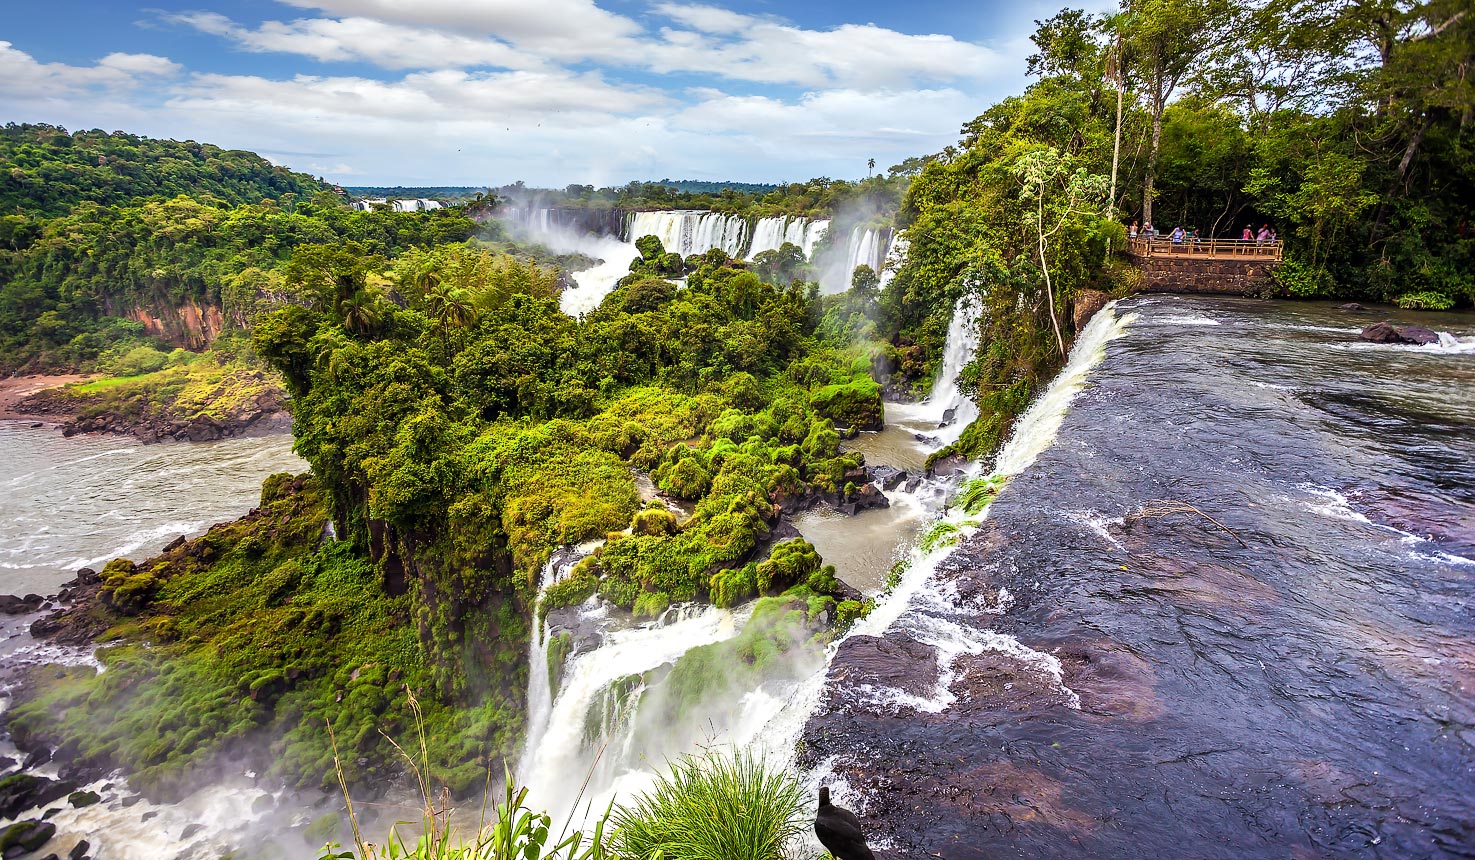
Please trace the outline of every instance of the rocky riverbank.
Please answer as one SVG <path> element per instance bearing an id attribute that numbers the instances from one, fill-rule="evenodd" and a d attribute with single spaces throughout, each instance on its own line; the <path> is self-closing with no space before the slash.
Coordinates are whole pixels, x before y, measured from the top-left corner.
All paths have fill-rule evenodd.
<path id="1" fill-rule="evenodd" d="M 290 431 L 291 420 L 283 390 L 272 375 L 263 370 L 241 367 L 226 367 L 209 374 L 193 369 L 177 368 L 133 380 L 92 380 L 87 377 L 30 377 L 27 384 L 13 386 L 12 403 L 0 403 L 0 417 L 46 420 L 60 425 L 66 437 L 82 433 L 107 433 L 133 436 L 143 442 L 186 441 L 210 441 L 241 436 Z"/>

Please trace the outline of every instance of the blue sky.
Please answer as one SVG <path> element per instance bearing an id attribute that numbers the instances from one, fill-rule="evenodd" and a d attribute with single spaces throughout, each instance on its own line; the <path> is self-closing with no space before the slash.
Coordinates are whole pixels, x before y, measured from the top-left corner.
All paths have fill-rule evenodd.
<path id="1" fill-rule="evenodd" d="M 345 184 L 612 184 L 665 177 L 781 181 L 864 176 L 868 157 L 884 167 L 954 142 L 960 124 L 1021 87 L 1033 20 L 1051 16 L 1063 2 L 772 2 L 729 0 L 161 0 L 14 0 L 0 24 L 0 115 L 4 120 L 116 129 L 258 151 L 274 161 Z M 1071 4 L 1099 10 L 1112 4 L 1093 0 Z"/>

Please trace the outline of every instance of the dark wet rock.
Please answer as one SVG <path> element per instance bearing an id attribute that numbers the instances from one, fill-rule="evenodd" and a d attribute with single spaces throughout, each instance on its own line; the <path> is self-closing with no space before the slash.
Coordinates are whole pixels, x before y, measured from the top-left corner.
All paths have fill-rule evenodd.
<path id="1" fill-rule="evenodd" d="M 937 445 L 939 441 L 937 437 L 921 433 L 914 433 L 914 439 L 919 442 L 929 445 Z"/>
<path id="2" fill-rule="evenodd" d="M 140 817 L 140 822 L 147 822 L 157 817 L 159 813 L 157 810 L 151 810 L 143 813 Z"/>
<path id="3" fill-rule="evenodd" d="M 48 821 L 62 812 L 62 807 L 50 807 L 45 810 L 42 815 L 42 821 Z"/>
<path id="4" fill-rule="evenodd" d="M 41 606 L 45 599 L 41 595 L 29 594 L 24 596 L 8 595 L 0 595 L 0 613 L 11 615 L 17 615 L 24 614 L 38 610 Z"/>
<path id="5" fill-rule="evenodd" d="M 198 823 L 191 823 L 185 827 L 180 836 L 180 841 L 186 841 L 203 830 L 205 825 Z"/>
<path id="6" fill-rule="evenodd" d="M 1377 343 L 1397 343 L 1401 342 L 1396 329 L 1391 323 L 1385 321 L 1374 324 L 1363 329 L 1359 335 L 1361 340 Z"/>
<path id="7" fill-rule="evenodd" d="M 17 764 L 17 760 L 8 756 L 0 756 L 0 770 L 7 770 L 13 767 Z"/>
<path id="8" fill-rule="evenodd" d="M 909 477 L 903 485 L 903 491 L 909 493 L 914 493 L 919 489 L 924 480 L 921 475 Z"/>
<path id="9" fill-rule="evenodd" d="M 949 477 L 961 474 L 966 470 L 969 463 L 968 459 L 960 454 L 952 454 L 935 461 L 929 469 L 929 474 L 934 477 Z"/>
<path id="10" fill-rule="evenodd" d="M 48 747 L 41 747 L 34 750 L 27 755 L 21 766 L 21 770 L 30 770 L 47 763 L 53 759 L 53 751 Z"/>
<path id="11" fill-rule="evenodd" d="M 954 422 L 956 415 L 957 407 L 950 407 L 942 413 L 938 426 L 939 429 L 949 426 Z"/>
<path id="12" fill-rule="evenodd" d="M 91 847 L 90 843 L 85 839 L 78 841 L 73 847 L 68 854 L 69 860 L 82 860 L 87 854 Z"/>
<path id="13" fill-rule="evenodd" d="M 98 793 L 90 791 L 78 791 L 71 794 L 68 799 L 69 803 L 76 808 L 82 808 L 93 805 L 100 802 L 101 798 Z"/>
<path id="14" fill-rule="evenodd" d="M 869 468 L 870 479 L 885 491 L 892 490 L 906 481 L 909 476 L 907 472 L 889 465 L 877 465 Z"/>
<path id="15" fill-rule="evenodd" d="M 571 636 L 570 654 L 583 653 L 597 649 L 603 643 L 603 635 L 597 626 L 583 618 L 577 606 L 569 606 L 551 610 L 547 613 L 546 622 L 549 626 L 549 636 L 557 636 L 568 632 Z"/>
<path id="16" fill-rule="evenodd" d="M 1437 332 L 1421 326 L 1403 326 L 1396 329 L 1399 335 L 1405 343 L 1422 345 L 1437 344 L 1440 340 Z"/>
<path id="17" fill-rule="evenodd" d="M 0 780 L 0 817 L 13 819 L 28 809 L 43 806 L 68 795 L 78 787 L 73 784 L 27 773 L 18 773 Z"/>
<path id="18" fill-rule="evenodd" d="M 1435 332 L 1422 326 L 1394 326 L 1391 322 L 1383 321 L 1367 327 L 1360 333 L 1360 339 L 1374 343 L 1387 344 L 1399 344 L 1422 345 L 1439 343 L 1439 335 Z"/>
<path id="19" fill-rule="evenodd" d="M 139 795 L 132 795 L 121 799 L 120 804 L 122 808 L 130 808 L 142 801 L 143 798 Z"/>
<path id="20" fill-rule="evenodd" d="M 1362 312 L 1366 310 L 1360 303 L 1354 302 L 1349 302 L 1338 306 L 1339 310 L 1354 312 Z"/>
<path id="21" fill-rule="evenodd" d="M 0 853 L 6 860 L 36 851 L 53 837 L 57 828 L 53 823 L 33 820 L 14 823 L 0 833 Z"/>

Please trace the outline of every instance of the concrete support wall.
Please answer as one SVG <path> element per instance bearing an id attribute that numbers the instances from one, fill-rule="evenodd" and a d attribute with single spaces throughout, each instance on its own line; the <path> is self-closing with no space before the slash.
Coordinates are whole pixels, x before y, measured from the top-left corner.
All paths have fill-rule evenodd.
<path id="1" fill-rule="evenodd" d="M 1218 294 L 1249 296 L 1268 295 L 1276 290 L 1270 275 L 1276 263 L 1270 259 L 1252 258 L 1237 260 L 1232 258 L 1146 257 L 1131 255 L 1131 259 L 1143 272 L 1142 292 L 1156 292 Z"/>

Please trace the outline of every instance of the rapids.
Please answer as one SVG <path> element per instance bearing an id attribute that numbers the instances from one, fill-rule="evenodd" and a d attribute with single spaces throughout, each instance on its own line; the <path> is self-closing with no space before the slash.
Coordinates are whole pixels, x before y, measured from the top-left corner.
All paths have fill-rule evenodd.
<path id="1" fill-rule="evenodd" d="M 1016 475 L 956 549 L 917 559 L 891 598 L 842 643 L 830 664 L 822 700 L 804 730 L 802 764 L 846 789 L 846 800 L 903 856 L 984 857 L 1467 857 L 1475 837 L 1475 442 L 1475 329 L 1468 317 L 1429 315 L 1416 320 L 1447 335 L 1429 347 L 1374 346 L 1356 338 L 1369 319 L 1315 305 L 1158 296 L 1125 301 L 1098 314 L 1122 330 L 1065 411 L 1059 379 L 1017 427 L 997 466 Z M 1197 515 L 1131 518 L 1154 498 L 1188 501 L 1232 530 L 1232 535 Z M 1059 433 L 1041 433 L 1030 422 L 1045 412 L 1058 415 Z M 1090 338 L 1087 330 L 1061 378 L 1069 378 Z"/>

